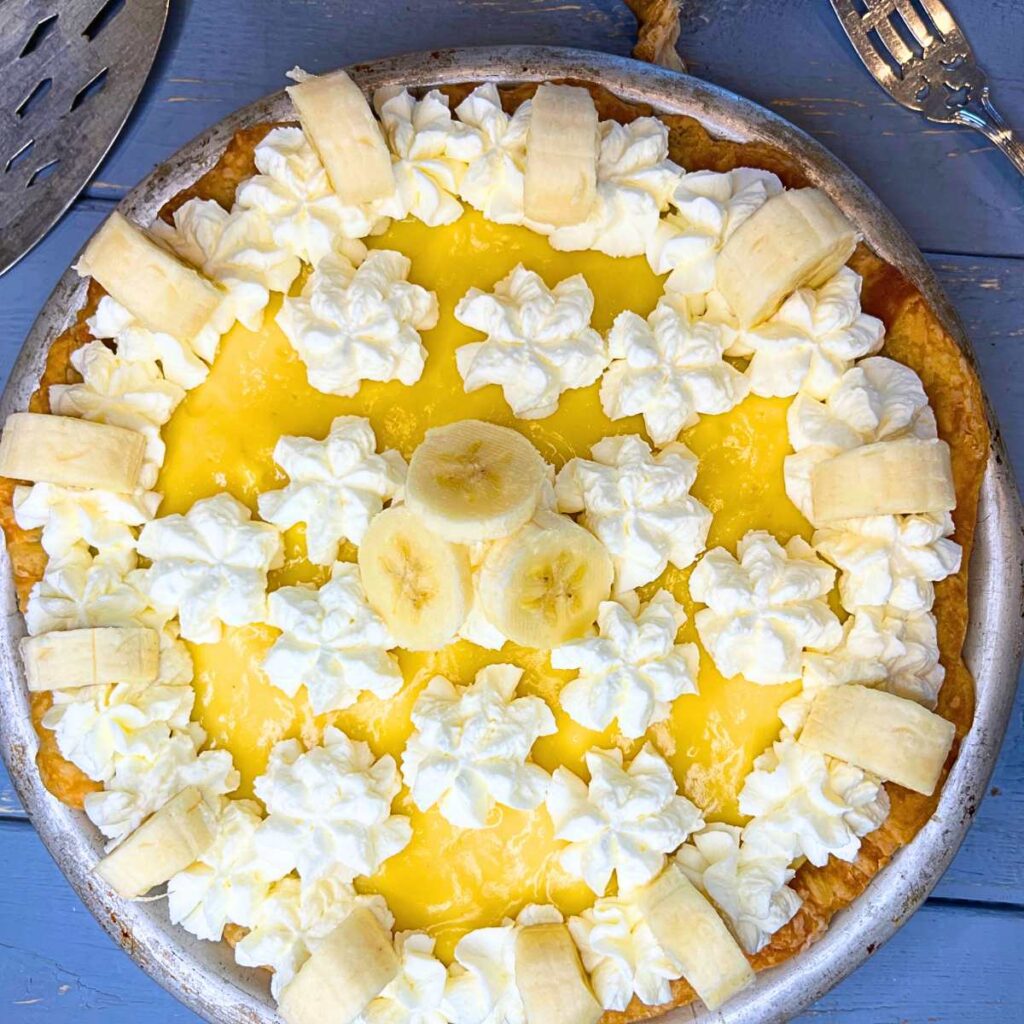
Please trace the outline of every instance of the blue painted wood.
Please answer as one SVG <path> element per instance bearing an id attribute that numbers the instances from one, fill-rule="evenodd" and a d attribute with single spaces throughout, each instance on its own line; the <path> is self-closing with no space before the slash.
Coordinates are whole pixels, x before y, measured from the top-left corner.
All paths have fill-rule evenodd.
<path id="1" fill-rule="evenodd" d="M 147 1019 L 166 1024 L 200 1024 L 199 1019 L 167 995 L 110 941 L 69 890 L 31 829 L 0 826 L 0 843 L 6 879 L 0 894 L 0 1019 L 9 1024 L 26 1024 L 40 1020 L 78 1024 L 133 1024 Z M 826 1021 L 865 1024 L 908 1022 L 962 1024 L 1011 1024 L 1024 1019 L 1024 990 L 1019 983 L 1019 966 L 1024 950 L 1024 911 L 994 911 L 980 906 L 928 904 L 865 965 L 798 1020 L 803 1024 Z"/>
<path id="2" fill-rule="evenodd" d="M 926 124 L 887 101 L 853 57 L 826 4 L 817 1 L 685 0 L 681 51 L 695 73 L 761 101 L 819 137 L 874 187 L 924 247 L 974 339 L 983 378 L 998 415 L 1019 477 L 1024 478 L 1024 274 L 1019 257 L 1024 256 L 1024 187 L 1000 158 L 971 133 Z M 131 122 L 88 192 L 44 243 L 0 282 L 0 377 L 5 377 L 36 311 L 71 258 L 120 195 L 183 142 L 231 110 L 283 85 L 283 72 L 295 62 L 314 70 L 406 50 L 521 42 L 585 46 L 625 55 L 633 43 L 633 18 L 618 0 L 436 0 L 428 8 L 382 0 L 232 0 L 176 0 L 155 74 Z M 1001 1022 L 1024 1020 L 1024 1000 L 1017 976 L 1024 944 L 1024 698 L 1019 696 L 1006 746 L 975 825 L 931 902 L 867 965 L 817 1004 L 801 1021 L 841 1021 L 856 1024 L 938 1021 Z M 0 891 L 0 1020 L 120 1024 L 146 1017 L 168 1024 L 197 1021 L 144 976 L 103 934 L 64 882 L 25 820 L 6 777 L 0 771 L 0 863 L 8 874 Z M 1024 84 L 1020 59 L 1024 9 L 1018 0 L 946 0 L 967 29 L 1005 112 L 1024 128 Z"/>

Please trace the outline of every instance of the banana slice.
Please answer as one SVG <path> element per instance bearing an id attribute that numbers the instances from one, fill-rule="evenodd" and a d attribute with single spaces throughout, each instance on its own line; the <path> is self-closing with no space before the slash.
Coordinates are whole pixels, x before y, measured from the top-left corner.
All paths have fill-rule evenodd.
<path id="1" fill-rule="evenodd" d="M 527 218 L 547 225 L 562 226 L 580 223 L 589 215 L 596 201 L 598 142 L 598 116 L 591 94 L 583 88 L 545 83 L 539 86 L 532 101 L 527 143 L 524 185 L 524 209 Z"/>
<path id="2" fill-rule="evenodd" d="M 818 189 L 805 188 L 785 191 L 770 198 L 727 239 L 718 256 L 716 275 L 718 288 L 736 315 L 742 327 L 751 327 L 772 315 L 787 296 L 802 286 L 818 287 L 844 265 L 856 246 L 858 236 L 854 227 L 828 197 Z"/>
<path id="3" fill-rule="evenodd" d="M 22 639 L 20 645 L 28 689 L 33 692 L 66 689 L 120 682 L 142 684 L 153 682 L 157 677 L 159 661 L 159 637 L 154 629 L 130 627 L 99 627 L 50 632 Z"/>
<path id="4" fill-rule="evenodd" d="M 193 864 L 213 842 L 215 831 L 213 814 L 203 800 L 201 792 L 195 787 L 187 787 L 152 815 L 113 851 L 97 864 L 94 871 L 122 897 L 132 899 L 142 896 Z"/>
<path id="5" fill-rule="evenodd" d="M 815 522 L 822 523 L 856 517 L 950 511 L 957 505 L 948 444 L 941 440 L 905 438 L 869 444 L 847 451 L 814 466 L 811 474 L 812 500 Z"/>
<path id="6" fill-rule="evenodd" d="M 591 533 L 568 518 L 551 512 L 541 511 L 517 533 L 493 545 L 486 555 L 479 574 L 479 593 L 485 616 L 504 635 L 521 645 L 548 650 L 580 635 L 594 622 L 599 604 L 609 596 L 613 577 L 613 566 L 605 548 Z"/>
<path id="7" fill-rule="evenodd" d="M 117 301 L 151 329 L 182 340 L 191 340 L 206 326 L 222 301 L 223 295 L 213 283 L 158 244 L 116 211 L 104 223 L 90 241 L 75 267 L 80 276 L 91 276 Z"/>
<path id="8" fill-rule="evenodd" d="M 399 973 L 399 961 L 388 932 L 368 908 L 357 906 L 321 943 L 281 993 L 279 1011 L 286 1024 L 351 1024 L 367 1006 Z"/>
<path id="9" fill-rule="evenodd" d="M 646 913 L 646 921 L 658 942 L 681 963 L 684 977 L 712 1012 L 734 995 L 754 982 L 755 975 L 742 950 L 711 903 L 695 888 L 674 864 L 670 864 L 662 874 L 641 891 L 640 899 Z"/>
<path id="10" fill-rule="evenodd" d="M 446 539 L 465 544 L 505 537 L 522 527 L 536 510 L 545 478 L 545 464 L 534 446 L 515 430 L 476 420 L 463 420 L 449 425 L 429 430 L 410 460 L 405 493 L 408 507 L 418 514 L 429 528 Z"/>
<path id="11" fill-rule="evenodd" d="M 326 75 L 309 77 L 286 90 L 296 108 L 303 131 L 321 159 L 334 190 L 346 205 L 357 205 L 392 196 L 396 188 L 390 153 L 382 132 L 361 90 L 343 70 Z"/>
<path id="12" fill-rule="evenodd" d="M 856 685 L 827 687 L 815 696 L 810 712 L 799 738 L 801 744 L 815 751 L 838 758 L 887 780 L 924 795 L 933 793 L 955 737 L 955 725 L 911 700 L 883 691 Z"/>
<path id="13" fill-rule="evenodd" d="M 428 530 L 422 520 L 406 506 L 388 508 L 373 518 L 358 549 L 358 561 L 362 582 L 368 601 L 381 617 L 398 645 L 408 650 L 437 650 L 452 640 L 468 615 L 473 596 L 470 562 L 465 549 L 452 544 Z"/>
<path id="14" fill-rule="evenodd" d="M 27 412 L 13 414 L 8 417 L 0 437 L 0 476 L 32 482 L 46 482 L 65 486 L 127 493 L 136 489 L 144 459 L 146 438 L 137 431 L 77 418 Z"/>
<path id="15" fill-rule="evenodd" d="M 596 1024 L 603 1011 L 593 992 L 573 940 L 565 924 L 548 923 L 522 927 L 518 930 L 515 941 L 515 981 L 524 1005 L 527 1024 Z"/>

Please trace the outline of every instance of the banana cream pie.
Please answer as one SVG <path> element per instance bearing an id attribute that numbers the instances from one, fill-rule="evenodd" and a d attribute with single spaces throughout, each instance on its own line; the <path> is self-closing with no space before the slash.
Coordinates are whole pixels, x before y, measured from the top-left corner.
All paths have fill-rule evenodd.
<path id="1" fill-rule="evenodd" d="M 22 652 L 46 786 L 89 818 L 108 844 L 96 876 L 126 900 L 165 886 L 170 919 L 203 940 L 230 943 L 239 964 L 263 968 L 285 1021 L 381 1024 L 577 1024 L 642 1018 L 698 998 L 713 1010 L 753 983 L 756 971 L 802 951 L 927 819 L 972 709 L 972 683 L 960 655 L 967 620 L 966 571 L 988 441 L 978 381 L 914 287 L 859 243 L 857 226 L 779 150 L 713 139 L 692 119 L 660 115 L 581 84 L 381 91 L 369 102 L 347 74 L 295 74 L 295 122 L 240 131 L 215 167 L 144 226 L 113 213 L 76 264 L 90 286 L 78 322 L 55 342 L 31 407 L 8 418 L 0 443 L 0 511 L 27 627 Z"/>

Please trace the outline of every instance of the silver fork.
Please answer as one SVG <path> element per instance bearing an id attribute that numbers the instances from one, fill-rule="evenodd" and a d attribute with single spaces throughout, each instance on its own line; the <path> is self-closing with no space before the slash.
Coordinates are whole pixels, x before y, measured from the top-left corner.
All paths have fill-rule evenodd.
<path id="1" fill-rule="evenodd" d="M 992 104 L 986 73 L 976 62 L 969 42 L 941 0 L 831 0 L 832 5 L 859 57 L 878 83 L 902 106 L 920 113 L 933 122 L 966 125 L 982 133 L 1009 158 L 1019 172 L 1024 176 L 1024 146 Z"/>

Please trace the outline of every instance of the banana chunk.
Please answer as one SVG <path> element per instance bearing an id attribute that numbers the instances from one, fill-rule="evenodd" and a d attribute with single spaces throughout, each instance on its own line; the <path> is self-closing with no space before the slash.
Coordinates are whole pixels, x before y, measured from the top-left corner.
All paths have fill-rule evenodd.
<path id="1" fill-rule="evenodd" d="M 728 237 L 719 254 L 716 267 L 717 287 L 736 315 L 742 328 L 751 327 L 772 315 L 788 295 L 803 286 L 816 287 L 822 284 L 844 265 L 855 249 L 858 237 L 855 228 L 824 193 L 814 187 L 784 191 L 771 197 Z"/>
<path id="2" fill-rule="evenodd" d="M 399 973 L 399 961 L 388 932 L 369 909 L 357 906 L 321 943 L 280 995 L 279 1011 L 286 1024 L 347 1024 L 356 1019 L 368 1005 Z"/>
<path id="3" fill-rule="evenodd" d="M 811 478 L 813 511 L 816 522 L 823 523 L 844 519 L 878 515 L 941 512 L 955 509 L 956 499 L 949 448 L 945 441 L 906 438 L 865 445 L 842 453 L 813 467 Z"/>
<path id="4" fill-rule="evenodd" d="M 192 340 L 208 324 L 221 302 L 224 295 L 213 283 L 158 244 L 116 211 L 104 223 L 90 241 L 75 268 L 80 276 L 91 276 L 117 301 L 153 331 L 162 332 L 184 341 Z"/>
<path id="5" fill-rule="evenodd" d="M 358 565 L 367 600 L 384 621 L 396 643 L 407 650 L 423 651 L 440 649 L 452 640 L 468 615 L 473 596 L 470 562 L 466 550 L 447 541 L 430 531 L 419 517 L 405 506 L 385 509 L 371 520 L 358 551 Z"/>
<path id="6" fill-rule="evenodd" d="M 490 548 L 480 569 L 479 594 L 485 617 L 507 637 L 522 645 L 544 650 L 552 648 L 579 636 L 594 622 L 599 605 L 610 593 L 614 572 L 611 560 L 603 544 L 588 531 L 568 518 L 551 512 L 541 511 L 519 531 Z"/>
<path id="7" fill-rule="evenodd" d="M 20 646 L 29 691 L 35 692 L 116 683 L 144 684 L 153 682 L 157 677 L 159 661 L 159 637 L 154 629 L 130 627 L 100 627 L 51 632 L 21 639 Z"/>
<path id="8" fill-rule="evenodd" d="M 670 864 L 663 873 L 641 891 L 640 899 L 647 915 L 647 922 L 657 941 L 682 964 L 683 975 L 710 1010 L 715 1010 L 735 994 L 753 984 L 755 975 L 742 950 L 711 903 L 695 888 L 675 865 Z"/>
<path id="9" fill-rule="evenodd" d="M 806 747 L 847 762 L 887 780 L 924 795 L 933 794 L 955 737 L 955 725 L 911 700 L 883 691 L 856 685 L 823 688 L 816 696 L 798 741 Z"/>
<path id="10" fill-rule="evenodd" d="M 406 502 L 431 530 L 447 540 L 464 544 L 501 538 L 513 533 L 530 519 L 537 507 L 545 477 L 545 464 L 535 447 L 516 430 L 476 420 L 464 420 L 429 430 L 410 460 L 406 486 Z"/>
<path id="11" fill-rule="evenodd" d="M 346 205 L 357 205 L 392 196 L 396 188 L 390 153 L 382 132 L 361 90 L 344 70 L 325 75 L 309 77 L 286 90 L 298 114 L 302 128 L 324 166 L 333 189 Z"/>
<path id="12" fill-rule="evenodd" d="M 603 1011 L 593 992 L 573 940 L 566 925 L 557 922 L 521 927 L 515 938 L 515 981 L 525 1009 L 526 1024 L 596 1024 Z"/>
<path id="13" fill-rule="evenodd" d="M 120 493 L 131 492 L 137 487 L 145 453 L 146 438 L 137 431 L 77 418 L 28 412 L 9 415 L 0 438 L 0 476 L 34 482 L 45 482 L 71 487 L 108 490 Z"/>
<path id="14" fill-rule="evenodd" d="M 113 851 L 97 864 L 94 871 L 121 896 L 127 899 L 139 898 L 194 863 L 213 842 L 215 831 L 213 816 L 197 787 L 187 787 L 152 815 Z"/>
<path id="15" fill-rule="evenodd" d="M 591 94 L 583 88 L 545 83 L 539 86 L 533 98 L 527 142 L 524 184 L 524 209 L 527 218 L 547 225 L 562 226 L 580 223 L 590 214 L 596 200 L 598 141 L 598 116 Z"/>

